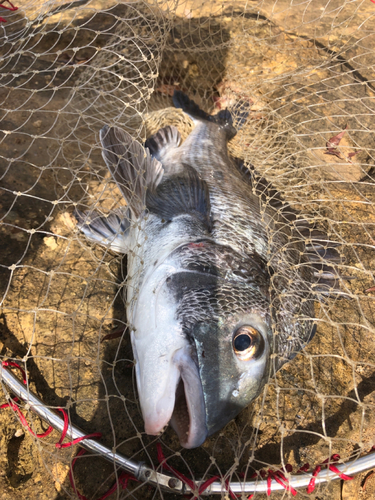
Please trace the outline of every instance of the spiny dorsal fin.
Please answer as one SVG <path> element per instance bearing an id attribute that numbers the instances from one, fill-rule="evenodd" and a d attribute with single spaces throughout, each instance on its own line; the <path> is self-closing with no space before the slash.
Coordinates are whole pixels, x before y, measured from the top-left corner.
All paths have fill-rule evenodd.
<path id="1" fill-rule="evenodd" d="M 128 253 L 128 239 L 130 223 L 130 214 L 128 208 L 121 208 L 113 211 L 106 216 L 94 211 L 87 213 L 75 210 L 74 215 L 77 220 L 77 226 L 91 242 L 99 243 L 118 253 Z"/>
<path id="2" fill-rule="evenodd" d="M 173 126 L 166 126 L 158 131 L 158 132 L 147 139 L 145 143 L 145 147 L 149 149 L 151 156 L 162 162 L 167 150 L 179 147 L 181 140 L 181 136 L 177 128 Z"/>
<path id="3" fill-rule="evenodd" d="M 135 141 L 128 133 L 116 127 L 110 127 L 106 125 L 100 130 L 100 138 L 103 148 L 102 155 L 113 177 L 120 189 L 129 207 L 136 218 L 139 218 L 145 207 L 146 191 L 155 189 L 162 179 L 164 171 L 161 164 L 156 158 L 152 158 L 149 151 L 144 149 L 139 142 Z"/>
<path id="4" fill-rule="evenodd" d="M 168 222 L 177 216 L 185 213 L 197 216 L 206 226 L 209 231 L 211 230 L 210 205 L 210 198 L 207 183 L 199 177 L 198 173 L 191 167 L 185 165 L 183 173 L 175 175 L 169 177 L 160 184 L 155 191 L 147 191 L 146 206 L 148 210 Z"/>

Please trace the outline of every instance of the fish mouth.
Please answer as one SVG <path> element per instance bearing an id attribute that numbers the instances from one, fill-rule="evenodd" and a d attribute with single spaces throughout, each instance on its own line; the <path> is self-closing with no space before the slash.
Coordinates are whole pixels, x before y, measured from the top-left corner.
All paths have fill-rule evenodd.
<path id="1" fill-rule="evenodd" d="M 177 385 L 175 396 L 175 403 L 170 422 L 170 424 L 177 434 L 181 445 L 186 448 L 194 448 L 199 446 L 206 440 L 207 432 L 205 406 L 202 386 L 199 375 L 198 369 L 194 370 L 195 364 L 192 360 L 190 366 L 183 365 L 180 369 L 181 371 L 181 377 Z"/>
<path id="2" fill-rule="evenodd" d="M 146 402 L 146 398 L 140 398 L 145 427 L 146 434 L 157 435 L 169 423 L 175 431 L 178 436 L 181 446 L 188 449 L 200 446 L 205 440 L 208 434 L 206 422 L 206 415 L 202 384 L 200 378 L 198 367 L 186 349 L 180 349 L 173 356 L 168 375 L 164 380 L 163 389 L 165 396 L 160 398 L 152 405 L 155 411 L 150 408 L 150 396 L 147 400 L 147 404 L 142 404 L 142 399 Z"/>

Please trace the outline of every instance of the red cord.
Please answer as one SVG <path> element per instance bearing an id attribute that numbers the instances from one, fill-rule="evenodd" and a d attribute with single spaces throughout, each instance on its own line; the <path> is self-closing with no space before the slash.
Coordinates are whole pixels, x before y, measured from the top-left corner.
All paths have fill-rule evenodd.
<path id="1" fill-rule="evenodd" d="M 11 2 L 10 0 L 0 0 L 0 7 L 10 11 L 14 11 L 18 10 L 18 7 L 14 6 Z M 3 5 L 4 2 L 8 2 L 11 7 L 7 7 Z"/>
<path id="2" fill-rule="evenodd" d="M 229 480 L 228 478 L 225 482 L 226 489 L 229 493 L 229 494 L 232 499 L 233 500 L 237 500 L 237 498 L 239 498 L 230 488 L 229 484 Z"/>
<path id="3" fill-rule="evenodd" d="M 5 408 L 10 407 L 10 403 L 6 403 L 1 405 L 0 404 L 0 409 L 1 409 Z M 13 402 L 18 402 L 19 400 L 19 398 L 15 397 L 13 398 Z"/>
<path id="4" fill-rule="evenodd" d="M 14 6 L 9 0 L 0 0 L 0 7 L 10 11 L 14 11 L 18 10 L 18 7 Z M 6 1 L 11 5 L 11 7 L 7 7 L 3 5 L 3 2 Z M 0 23 L 3 22 L 7 22 L 6 18 L 0 17 Z"/>
<path id="5" fill-rule="evenodd" d="M 271 495 L 272 480 L 274 480 L 294 496 L 296 496 L 298 492 L 289 484 L 289 481 L 285 475 L 285 472 L 292 473 L 293 468 L 290 464 L 286 464 L 284 468 L 276 471 L 269 469 L 268 473 L 263 470 L 254 473 L 251 477 L 253 478 L 259 475 L 263 478 L 267 477 L 267 496 Z M 354 478 L 340 472 L 331 462 L 336 462 L 340 459 L 339 455 L 335 454 L 330 459 L 326 459 L 322 464 L 317 466 L 312 473 L 312 476 L 306 492 L 311 493 L 315 488 L 316 477 L 322 468 L 321 466 L 329 463 L 329 469 L 337 474 L 342 480 L 350 480 Z M 196 486 L 194 481 L 188 478 L 173 467 L 167 464 L 166 459 L 162 451 L 160 443 L 157 443 L 157 457 L 161 466 L 173 473 L 176 477 L 189 486 L 191 490 L 196 491 Z M 221 479 L 219 476 L 215 476 L 202 484 L 198 490 L 198 494 L 200 494 L 217 479 Z M 225 480 L 225 484 L 231 498 L 234 500 L 238 497 L 229 489 L 229 480 Z M 309 464 L 305 464 L 296 472 L 307 472 L 309 468 Z M 194 500 L 198 497 L 194 495 L 190 500 Z M 252 498 L 254 495 L 249 495 L 248 500 Z"/>
<path id="6" fill-rule="evenodd" d="M 20 370 L 22 374 L 23 379 L 23 383 L 26 385 L 27 384 L 26 375 L 25 371 L 16 363 L 11 361 L 5 361 L 1 363 L 3 367 L 14 367 Z"/>
<path id="7" fill-rule="evenodd" d="M 97 437 L 101 439 L 102 435 L 100 432 L 95 433 L 91 433 L 79 438 L 77 438 L 67 443 L 62 444 L 62 442 L 66 436 L 68 430 L 69 422 L 68 416 L 65 410 L 61 408 L 57 408 L 57 410 L 63 413 L 64 421 L 64 427 L 61 436 L 59 440 L 55 445 L 58 449 L 70 447 L 86 439 Z"/>
<path id="8" fill-rule="evenodd" d="M 171 472 L 179 479 L 188 486 L 193 491 L 197 491 L 197 486 L 194 481 L 190 479 L 173 467 L 167 464 L 166 459 L 163 453 L 162 448 L 160 443 L 157 443 L 157 455 L 158 461 L 160 465 Z M 199 486 L 198 491 L 198 495 L 201 495 L 215 480 L 220 479 L 220 476 L 214 476 L 203 483 Z M 238 497 L 231 490 L 229 486 L 229 480 L 226 480 L 225 483 L 226 488 L 232 500 L 236 500 Z M 189 500 L 195 500 L 198 498 L 196 494 Z"/>
<path id="9" fill-rule="evenodd" d="M 309 463 L 305 463 L 307 464 L 304 464 L 301 468 L 297 470 L 297 473 L 306 472 L 310 469 L 310 467 Z"/>
<path id="10" fill-rule="evenodd" d="M 267 495 L 270 496 L 271 494 L 271 489 L 272 479 L 273 479 L 279 484 L 282 486 L 289 492 L 294 496 L 296 496 L 297 492 L 294 488 L 289 485 L 289 481 L 285 476 L 283 470 L 274 471 L 270 470 L 268 471 L 267 484 Z M 287 472 L 291 472 L 292 468 L 291 464 L 287 464 L 285 468 Z"/>
<path id="11" fill-rule="evenodd" d="M 57 410 L 63 413 L 64 425 L 59 441 L 54 445 L 59 449 L 72 446 L 86 439 L 97 437 L 101 437 L 102 433 L 91 433 L 79 438 L 77 438 L 67 443 L 62 443 L 66 436 L 69 425 L 69 419 L 66 411 L 61 408 L 57 408 Z M 39 434 L 34 433 L 18 406 L 14 403 L 20 400 L 16 396 L 13 400 L 7 403 L 0 405 L 0 409 L 7 408 L 12 408 L 18 415 L 23 426 L 27 428 L 32 435 L 38 438 L 43 438 L 49 435 L 53 431 L 53 427 L 49 426 L 47 430 L 43 433 Z M 112 486 L 110 490 L 97 500 L 103 500 L 115 492 L 119 483 L 125 490 L 130 479 L 135 480 L 137 479 L 132 476 L 124 473 L 119 476 L 118 481 Z M 70 481 L 73 489 L 80 500 L 87 500 L 86 497 L 78 492 L 75 486 L 73 476 L 73 469 L 77 458 L 85 453 L 85 449 L 82 449 L 73 460 L 69 475 Z M 6 362 L 2 362 L 2 366 L 5 368 L 10 367 L 15 367 L 21 371 L 23 378 L 23 384 L 27 383 L 25 371 L 15 362 Z"/>
<path id="12" fill-rule="evenodd" d="M 259 476 L 263 478 L 267 477 L 267 496 L 271 495 L 272 478 L 281 485 L 295 497 L 297 491 L 289 485 L 289 481 L 285 476 L 285 472 L 292 473 L 292 465 L 286 464 L 285 468 L 275 471 L 269 469 L 268 473 L 263 470 L 254 473 L 251 478 Z M 334 472 L 343 480 L 350 480 L 354 478 L 340 472 L 333 463 L 338 461 L 341 457 L 337 454 L 334 454 L 320 465 L 316 466 L 312 473 L 312 477 L 307 488 L 307 493 L 311 493 L 315 488 L 316 478 L 323 466 L 328 465 L 329 469 Z M 59 449 L 69 447 L 79 443 L 83 440 L 96 437 L 100 438 L 102 433 L 92 433 L 73 440 L 67 443 L 63 443 L 67 433 L 69 425 L 69 419 L 65 410 L 61 408 L 56 409 L 63 413 L 64 425 L 59 441 L 54 445 Z M 157 443 L 157 457 L 160 465 L 171 472 L 184 483 L 193 491 L 197 490 L 195 482 L 168 464 L 162 450 L 160 443 Z M 38 438 L 42 438 L 47 436 L 52 432 L 53 428 L 51 425 L 43 434 L 37 434 L 31 429 L 19 408 L 15 403 L 19 400 L 16 396 L 13 400 L 8 403 L 0 405 L 0 409 L 11 407 L 18 415 L 22 424 L 27 428 L 32 435 Z M 127 488 L 129 480 L 138 480 L 125 472 L 118 477 L 118 481 L 98 500 L 104 500 L 117 490 L 119 483 L 123 490 Z M 86 497 L 79 493 L 74 485 L 73 471 L 77 458 L 84 454 L 85 450 L 81 449 L 73 460 L 69 473 L 69 477 L 72 487 L 80 500 L 87 500 Z M 7 361 L 2 363 L 2 367 L 15 367 L 21 371 L 23 378 L 23 383 L 27 384 L 26 373 L 16 362 Z M 220 476 L 214 476 L 203 483 L 198 487 L 198 495 L 202 494 L 215 480 L 220 479 Z M 229 480 L 225 480 L 225 484 L 230 497 L 234 500 L 238 498 L 231 490 L 229 486 Z M 304 464 L 296 473 L 307 472 L 309 468 L 309 464 Z M 191 500 L 197 499 L 197 495 L 194 495 Z M 251 494 L 248 498 L 249 500 L 255 495 Z M 375 449 L 375 444 L 371 449 Z M 375 0 L 371 0 L 374 4 Z"/>
<path id="13" fill-rule="evenodd" d="M 162 451 L 162 449 L 160 443 L 156 443 L 157 451 L 157 455 L 158 461 L 162 467 L 163 469 L 163 467 L 174 474 L 174 475 L 184 483 L 188 485 L 190 489 L 194 491 L 196 488 L 194 481 L 188 478 L 184 475 L 171 466 L 167 465 L 166 459 Z"/>
<path id="14" fill-rule="evenodd" d="M 338 454 L 333 454 L 330 458 L 326 459 L 323 463 L 315 467 L 315 468 L 312 474 L 312 477 L 307 488 L 307 493 L 311 493 L 315 488 L 316 477 L 321 470 L 323 465 L 327 465 L 329 461 L 330 462 L 329 466 L 329 470 L 330 470 L 336 473 L 341 479 L 346 480 L 351 480 L 354 478 L 352 477 L 344 474 L 339 471 L 336 466 L 332 465 L 331 461 L 332 462 L 336 462 L 338 461 L 340 457 Z"/>
<path id="15" fill-rule="evenodd" d="M 43 438 L 47 436 L 53 431 L 53 427 L 49 426 L 47 430 L 44 433 L 38 434 L 33 431 L 29 425 L 26 419 L 19 408 L 13 401 L 18 401 L 18 398 L 16 398 L 12 401 L 1 405 L 0 408 L 6 408 L 8 407 L 13 409 L 18 415 L 20 419 L 22 425 L 28 429 L 31 434 L 35 437 L 39 438 Z"/>

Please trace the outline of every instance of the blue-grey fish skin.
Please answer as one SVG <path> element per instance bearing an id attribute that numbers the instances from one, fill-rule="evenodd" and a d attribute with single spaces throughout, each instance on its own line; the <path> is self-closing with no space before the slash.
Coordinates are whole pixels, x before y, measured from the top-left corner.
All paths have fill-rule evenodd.
<path id="1" fill-rule="evenodd" d="M 265 205 L 228 153 L 227 143 L 235 134 L 230 114 L 226 111 L 215 119 L 205 113 L 181 93 L 174 101 L 196 120 L 195 128 L 182 145 L 178 131 L 173 127 L 165 127 L 147 141 L 145 152 L 121 129 L 104 127 L 101 133 L 103 156 L 128 205 L 129 222 L 120 224 L 118 215 L 109 217 L 116 223 L 106 233 L 107 221 L 84 223 L 82 214 L 77 215 L 80 227 L 91 240 L 109 244 L 114 250 L 128 253 L 128 275 L 125 301 L 136 365 L 136 379 L 146 433 L 157 434 L 169 423 L 175 428 L 182 446 L 189 448 L 199 446 L 208 436 L 222 428 L 258 395 L 271 375 L 303 348 L 309 340 L 313 331 L 314 297 L 312 290 L 314 271 L 306 254 L 306 246 L 293 235 L 286 218 L 269 204 Z M 119 235 L 118 226 L 125 230 Z"/>
<path id="2" fill-rule="evenodd" d="M 276 292 L 271 299 L 277 309 L 273 314 L 278 314 L 276 334 L 280 340 L 277 347 L 277 368 L 299 351 L 309 338 L 313 324 L 311 320 L 314 313 L 314 304 L 310 285 L 313 281 L 312 272 L 307 260 L 303 255 L 304 245 L 295 239 L 290 242 L 291 232 L 282 216 L 270 205 L 264 208 L 258 195 L 254 194 L 249 183 L 245 182 L 234 160 L 229 157 L 227 146 L 227 135 L 222 126 L 210 121 L 199 121 L 182 146 L 172 151 L 166 158 L 166 165 L 177 171 L 183 171 L 186 166 L 192 166 L 207 183 L 210 194 L 212 225 L 212 232 L 210 236 L 215 242 L 226 245 L 243 256 L 255 255 L 262 259 L 268 271 L 268 275 L 275 283 Z M 295 316 L 308 320 L 296 322 Z M 275 228 L 286 226 L 276 234 Z"/>

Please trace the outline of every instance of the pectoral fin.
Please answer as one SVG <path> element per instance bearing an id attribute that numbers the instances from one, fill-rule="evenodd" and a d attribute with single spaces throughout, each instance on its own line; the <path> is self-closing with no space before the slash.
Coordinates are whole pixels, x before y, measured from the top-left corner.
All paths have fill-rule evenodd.
<path id="1" fill-rule="evenodd" d="M 155 191 L 148 191 L 146 201 L 147 209 L 152 213 L 157 215 L 166 221 L 170 221 L 175 217 L 182 214 L 190 214 L 195 216 L 202 221 L 210 232 L 211 228 L 211 213 L 209 189 L 207 184 L 192 167 L 185 166 L 184 173 L 169 177 L 161 183 Z"/>

